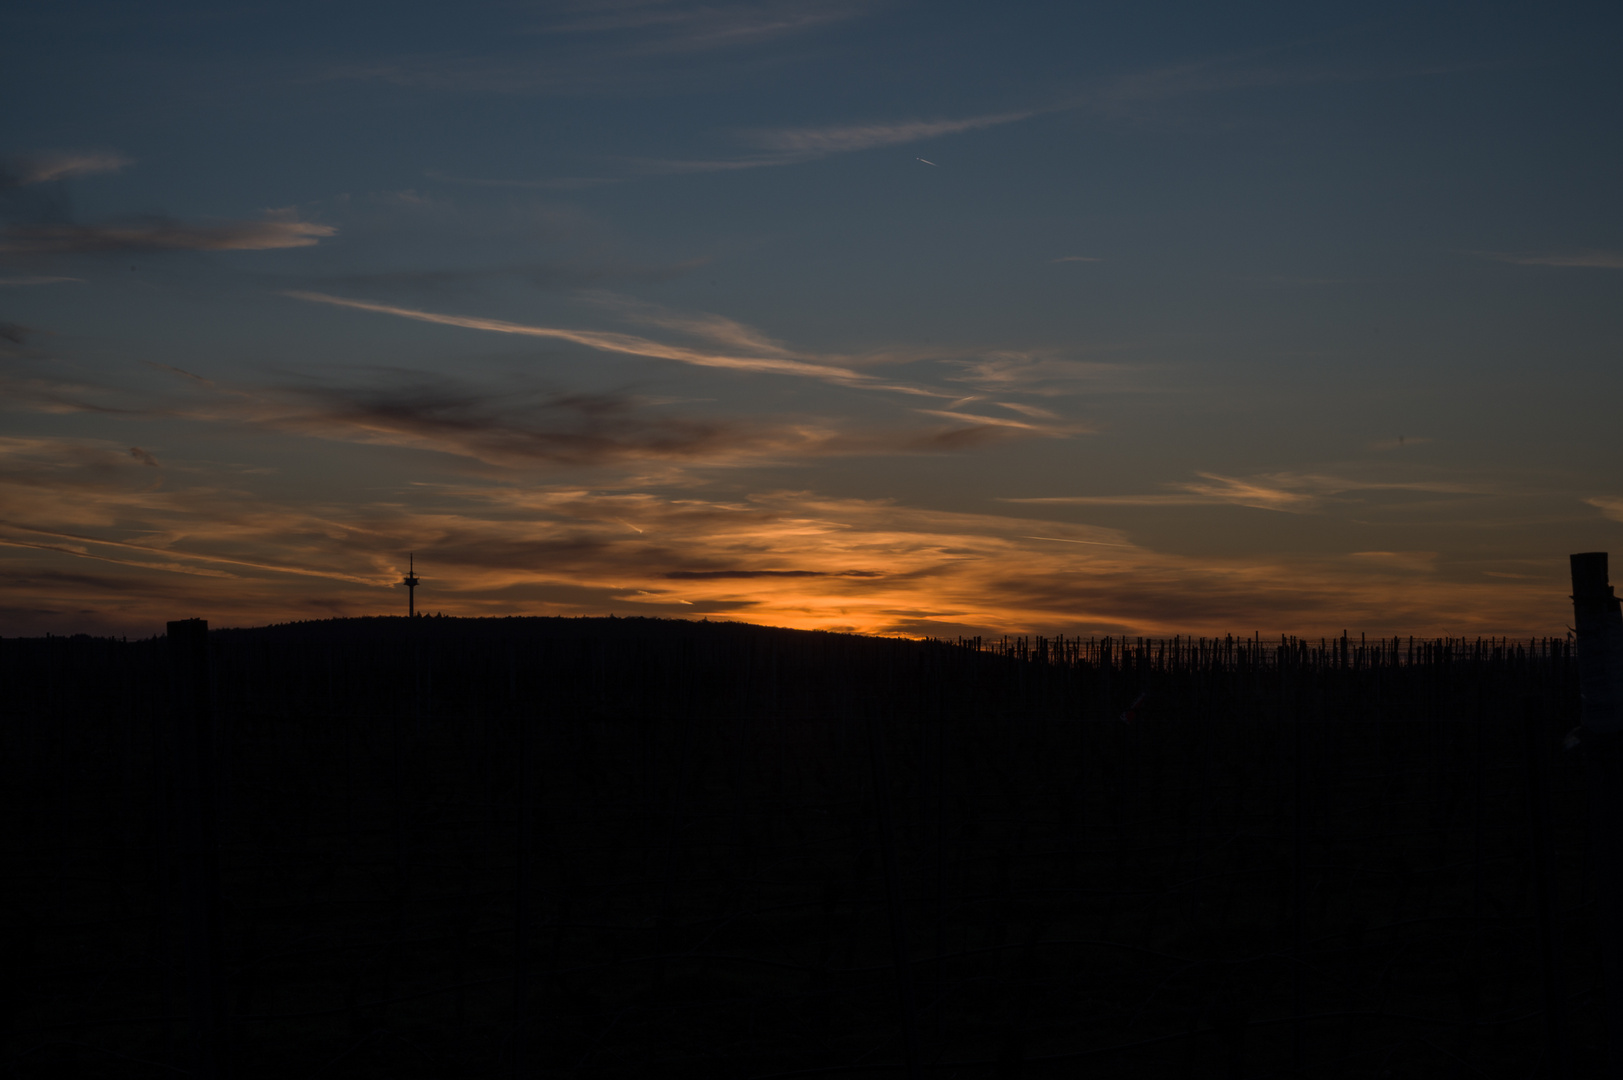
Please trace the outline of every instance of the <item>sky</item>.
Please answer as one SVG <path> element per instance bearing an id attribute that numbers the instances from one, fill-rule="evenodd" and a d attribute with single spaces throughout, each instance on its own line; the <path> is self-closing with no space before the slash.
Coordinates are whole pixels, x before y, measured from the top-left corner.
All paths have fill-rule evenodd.
<path id="1" fill-rule="evenodd" d="M 0 634 L 153 634 L 178 617 L 231 626 L 405 612 L 402 576 L 415 557 L 419 609 L 458 616 L 605 615 L 720 619 L 891 635 L 1563 635 L 1570 620 L 1568 553 L 1623 549 L 1623 69 L 1614 55 L 1623 16 L 1613 5 L 748 3 L 69 3 L 0 10 Z"/>

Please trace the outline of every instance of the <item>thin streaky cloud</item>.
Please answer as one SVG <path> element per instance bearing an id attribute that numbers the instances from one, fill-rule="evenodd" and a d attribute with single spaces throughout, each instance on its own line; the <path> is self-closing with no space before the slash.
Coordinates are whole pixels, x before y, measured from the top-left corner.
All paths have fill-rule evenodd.
<path id="1" fill-rule="evenodd" d="M 691 416 L 654 407 L 669 403 L 621 394 L 558 392 L 511 380 L 496 386 L 401 371 L 385 371 L 375 378 L 346 382 L 304 380 L 278 386 L 241 387 L 221 385 L 182 369 L 146 361 L 148 366 L 181 379 L 179 392 L 148 393 L 119 387 L 0 376 L 0 396 L 11 410 L 55 414 L 86 413 L 248 428 L 327 441 L 413 449 L 446 455 L 489 475 L 516 475 L 554 467 L 638 463 L 670 476 L 689 468 L 731 467 L 746 464 L 803 464 L 814 459 L 855 455 L 869 456 L 950 450 L 999 435 L 1045 434 L 1041 428 L 1023 432 L 955 419 L 956 427 L 859 424 L 802 416 Z M 0 438 L 0 456 L 39 449 Z M 111 465 L 107 451 L 94 454 L 97 469 Z M 34 478 L 42 471 L 31 464 L 21 475 Z M 123 446 L 113 453 L 140 461 Z M 883 383 L 862 388 L 883 391 Z"/>
<path id="2" fill-rule="evenodd" d="M 178 375 L 207 387 L 213 387 L 213 382 L 205 377 L 175 366 L 148 360 L 143 362 L 146 366 Z"/>
<path id="3" fill-rule="evenodd" d="M 1028 539 L 1078 544 L 1094 546 L 1130 548 L 1135 545 L 1056 537 L 1038 536 L 1032 536 L 1022 536 L 1021 539 Z M 1008 501 L 1018 501 L 1016 500 L 1004 500 Z"/>
<path id="4" fill-rule="evenodd" d="M 1518 254 L 1508 253 L 1485 253 L 1485 257 L 1498 261 L 1519 265 L 1593 269 L 1623 269 L 1623 251 L 1591 250 L 1579 252 Z"/>
<path id="5" fill-rule="evenodd" d="M 1487 495 L 1498 493 L 1497 489 L 1486 485 L 1439 480 L 1400 481 L 1396 480 L 1369 480 L 1315 473 L 1281 473 L 1260 474 L 1253 482 L 1271 487 L 1299 490 L 1322 495 L 1336 495 L 1360 491 L 1407 491 L 1438 494 Z M 1248 483 L 1208 473 L 1197 473 L 1205 479 L 1226 484 L 1241 484 Z"/>
<path id="6" fill-rule="evenodd" d="M 1366 561 L 1397 570 L 1428 573 L 1435 572 L 1437 568 L 1438 553 L 1434 551 L 1401 551 L 1373 550 L 1349 552 L 1349 558 Z"/>
<path id="7" fill-rule="evenodd" d="M 346 80 L 378 81 L 450 92 L 506 94 L 609 93 L 618 96 L 640 86 L 657 92 L 677 81 L 708 73 L 731 52 L 732 62 L 758 62 L 755 50 L 867 13 L 861 4 L 811 4 L 789 0 L 777 4 L 625 9 L 521 28 L 516 31 L 541 45 L 502 55 L 444 52 L 407 53 L 328 66 L 308 73 L 311 81 Z M 687 59 L 707 53 L 699 65 Z"/>
<path id="8" fill-rule="evenodd" d="M 703 367 L 793 375 L 852 384 L 867 384 L 870 378 L 849 369 L 775 357 L 747 357 L 720 355 L 661 343 L 636 335 L 538 326 L 488 318 L 449 315 L 298 290 L 287 290 L 283 295 L 298 299 L 433 323 L 491 332 L 563 340 L 601 351 L 671 360 Z"/>
<path id="9" fill-rule="evenodd" d="M 1110 112 L 1132 105 L 1249 86 L 1295 85 L 1390 78 L 1432 72 L 1348 72 L 1299 69 L 1266 69 L 1235 66 L 1235 58 L 1222 58 L 1183 66 L 1150 70 L 1117 80 L 1103 91 L 1077 96 L 1036 108 L 955 118 L 754 130 L 742 133 L 744 141 L 763 151 L 754 155 L 703 160 L 644 160 L 636 163 L 644 173 L 691 173 L 740 170 L 798 164 L 832 155 L 910 143 L 1023 121 L 1043 114 L 1087 109 Z M 1063 256 L 1051 262 L 1102 262 L 1097 256 Z M 1554 265 L 1614 265 L 1584 262 Z M 935 162 L 917 156 L 919 162 L 938 167 Z"/>
<path id="10" fill-rule="evenodd" d="M 193 567 L 181 563 L 140 561 L 133 559 L 122 559 L 106 555 L 97 554 L 80 545 L 63 543 L 33 542 L 0 537 L 0 547 L 51 552 L 94 561 L 147 570 L 158 570 L 185 575 L 214 578 L 231 578 L 236 576 L 218 569 Z"/>
<path id="11" fill-rule="evenodd" d="M 663 343 L 639 335 L 541 326 L 481 317 L 451 315 L 300 290 L 288 290 L 281 293 L 292 298 L 426 322 L 483 331 L 566 341 L 604 352 L 669 360 L 701 367 L 811 378 L 842 386 L 923 396 L 947 396 L 928 389 L 884 382 L 846 367 L 776 355 L 734 355 Z M 742 334 L 755 332 L 717 316 L 708 320 L 692 320 L 693 324 L 708 327 L 716 334 L 735 326 Z"/>
<path id="12" fill-rule="evenodd" d="M 917 413 L 951 420 L 970 425 L 996 427 L 1055 435 L 1064 435 L 1085 433 L 1089 430 L 1080 426 L 1067 426 L 1056 424 L 1043 424 L 1006 418 L 964 413 L 950 410 L 916 409 Z"/>
<path id="13" fill-rule="evenodd" d="M 879 578 L 885 576 L 882 572 L 862 570 L 828 571 L 817 570 L 715 570 L 711 571 L 674 571 L 665 573 L 663 577 L 670 580 L 717 580 L 732 579 L 822 577 Z"/>
<path id="14" fill-rule="evenodd" d="M 1309 512 L 1320 508 L 1324 500 L 1357 492 L 1408 491 L 1435 494 L 1468 495 L 1492 494 L 1491 488 L 1446 481 L 1371 481 L 1312 474 L 1275 473 L 1245 479 L 1198 472 L 1199 480 L 1168 485 L 1175 493 L 1001 498 L 997 501 L 1021 504 L 1120 506 L 1201 506 L 1232 505 L 1290 513 Z"/>
<path id="15" fill-rule="evenodd" d="M 687 333 L 725 347 L 747 350 L 774 357 L 795 357 L 783 344 L 746 325 L 724 316 L 707 313 L 697 315 L 674 311 L 659 305 L 608 292 L 587 293 L 581 298 L 595 305 L 609 309 L 632 321 Z"/>
<path id="16" fill-rule="evenodd" d="M 630 163 L 640 172 L 658 175 L 666 174 L 675 175 L 744 170 L 785 166 L 812 160 L 816 155 L 768 155 L 730 159 L 693 160 L 681 159 L 639 159 Z"/>
<path id="17" fill-rule="evenodd" d="M 746 460 L 792 459 L 837 451 L 838 434 L 806 424 L 755 425 L 648 413 L 620 395 L 560 394 L 539 398 L 509 386 L 504 392 L 434 379 L 389 386 L 307 386 L 286 393 L 305 407 L 267 414 L 258 421 L 266 426 L 332 440 L 409 447 L 439 452 L 510 469 L 529 469 L 551 465 L 592 465 L 637 459 L 723 465 Z"/>
<path id="18" fill-rule="evenodd" d="M 679 8 L 658 4 L 613 5 L 612 9 L 535 27 L 530 32 L 545 35 L 641 35 L 641 40 L 617 46 L 619 55 L 696 52 L 758 43 L 803 32 L 859 16 L 864 12 L 855 4 L 770 3 Z"/>
<path id="19" fill-rule="evenodd" d="M 0 521 L 0 527 L 60 541 L 70 541 L 193 561 L 302 576 L 347 581 L 360 584 L 375 584 L 375 580 L 342 573 L 287 566 L 251 560 L 147 546 L 128 542 L 47 530 L 12 522 Z M 67 553 L 95 558 L 83 551 L 67 551 Z M 11 542 L 26 544 L 13 537 Z"/>
<path id="20" fill-rule="evenodd" d="M 1174 485 L 1197 496 L 1205 496 L 1216 502 L 1283 512 L 1292 512 L 1312 506 L 1317 501 L 1314 494 L 1293 489 L 1277 482 L 1246 480 L 1200 472 L 1201 481 Z"/>
<path id="21" fill-rule="evenodd" d="M 215 224 L 194 224 L 164 219 L 129 225 L 13 225 L 0 237 L 0 251 L 27 254 L 54 254 L 129 251 L 176 251 L 269 250 L 313 246 L 337 232 L 334 226 L 295 220 L 234 221 Z"/>
<path id="22" fill-rule="evenodd" d="M 1248 88 L 1382 82 L 1486 70 L 1500 65 L 1493 63 L 1430 64 L 1363 67 L 1305 62 L 1292 63 L 1278 59 L 1316 42 L 1311 38 L 1191 62 L 1146 69 L 1117 78 L 1081 104 L 1103 113 L 1132 114 L 1149 105 L 1180 98 Z"/>
<path id="23" fill-rule="evenodd" d="M 643 160 L 636 163 L 643 172 L 676 174 L 742 170 L 799 164 L 834 155 L 905 144 L 1018 122 L 1050 110 L 1035 109 L 944 120 L 917 120 L 802 128 L 758 129 L 742 133 L 744 141 L 756 147 L 760 152 L 742 157 L 701 160 Z M 920 158 L 927 165 L 940 167 L 937 163 Z"/>
<path id="24" fill-rule="evenodd" d="M 624 177 L 567 177 L 533 180 L 495 179 L 451 175 L 432 170 L 426 170 L 423 175 L 435 181 L 476 187 L 540 190 L 577 190 L 625 182 Z"/>
<path id="25" fill-rule="evenodd" d="M 1000 352 L 952 362 L 964 374 L 949 377 L 952 382 L 967 383 L 980 389 L 998 393 L 1012 392 L 1053 396 L 1074 394 L 1084 387 L 1093 392 L 1145 391 L 1151 387 L 1144 379 L 1152 372 L 1149 366 L 1093 361 L 1073 360 L 1059 356 L 1014 352 Z"/>
<path id="26" fill-rule="evenodd" d="M 998 406 L 1036 419 L 1057 421 L 1061 419 L 1059 415 L 1049 410 L 1022 403 L 1002 401 L 992 402 Z"/>
<path id="27" fill-rule="evenodd" d="M 877 147 L 903 144 L 1017 122 L 1037 115 L 1037 110 L 1020 111 L 944 120 L 924 120 L 755 131 L 748 134 L 747 141 L 764 149 L 783 153 L 820 155 L 851 152 Z"/>
<path id="28" fill-rule="evenodd" d="M 1587 504 L 1601 511 L 1604 516 L 1612 521 L 1623 522 L 1623 497 L 1613 496 L 1598 496 L 1582 500 Z"/>
<path id="29" fill-rule="evenodd" d="M 75 176 L 117 171 L 133 163 L 133 159 L 114 153 L 60 152 L 43 152 L 0 161 L 0 188 L 46 183 Z"/>
<path id="30" fill-rule="evenodd" d="M 995 501 L 1015 504 L 1048 505 L 1151 506 L 1177 506 L 1210 505 L 1215 501 L 1209 498 L 1190 495 L 1145 494 L 1124 495 L 1027 497 L 998 497 Z"/>
<path id="31" fill-rule="evenodd" d="M 31 275 L 7 278 L 0 278 L 0 287 L 14 287 L 42 285 L 74 282 L 81 283 L 86 279 L 76 277 Z"/>

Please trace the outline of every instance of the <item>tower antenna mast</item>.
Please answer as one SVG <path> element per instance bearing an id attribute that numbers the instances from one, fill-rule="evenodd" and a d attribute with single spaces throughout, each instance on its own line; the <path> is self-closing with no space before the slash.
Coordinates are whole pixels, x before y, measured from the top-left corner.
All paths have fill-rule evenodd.
<path id="1" fill-rule="evenodd" d="M 414 553 L 410 553 L 408 573 L 402 583 L 408 588 L 408 616 L 415 618 L 414 591 L 419 583 L 419 579 L 414 572 Z"/>

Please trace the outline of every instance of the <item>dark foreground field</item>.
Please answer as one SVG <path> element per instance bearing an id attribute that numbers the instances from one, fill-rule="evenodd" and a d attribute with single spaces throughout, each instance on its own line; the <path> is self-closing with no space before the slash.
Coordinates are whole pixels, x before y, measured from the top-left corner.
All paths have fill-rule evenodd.
<path id="1" fill-rule="evenodd" d="M 871 1076 L 1002 1077 L 1512 1077 L 1601 1075 L 1600 974 L 1588 871 L 1582 753 L 1561 745 L 1577 721 L 1576 675 L 1566 643 L 1033 642 L 982 648 L 652 620 L 370 619 L 211 633 L 211 747 L 200 793 L 187 786 L 187 718 L 172 707 L 166 641 L 0 640 L 5 868 L 0 1076 L 134 1078 L 205 1074 L 236 1077 Z"/>

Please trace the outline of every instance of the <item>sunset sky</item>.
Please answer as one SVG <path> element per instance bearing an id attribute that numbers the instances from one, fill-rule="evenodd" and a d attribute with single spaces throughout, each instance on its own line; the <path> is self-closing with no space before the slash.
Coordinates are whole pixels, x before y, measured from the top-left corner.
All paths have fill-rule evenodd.
<path id="1" fill-rule="evenodd" d="M 160 632 L 165 620 L 197 616 L 223 626 L 405 611 L 399 580 L 415 551 L 421 608 L 451 615 L 649 615 L 894 634 L 1565 634 L 1569 552 L 1609 549 L 1623 565 L 1623 20 L 1612 5 L 1045 5 L 611 0 L 596 3 L 10 4 L 0 27 L 0 634 Z"/>

